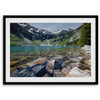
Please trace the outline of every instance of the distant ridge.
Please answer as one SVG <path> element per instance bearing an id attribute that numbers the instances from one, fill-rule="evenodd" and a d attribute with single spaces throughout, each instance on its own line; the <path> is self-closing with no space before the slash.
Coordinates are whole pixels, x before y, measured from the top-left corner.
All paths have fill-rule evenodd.
<path id="1" fill-rule="evenodd" d="M 30 25 L 31 24 L 25 23 L 10 23 L 10 35 L 11 39 L 10 39 L 12 47 L 14 45 L 16 46 L 20 45 L 20 46 L 24 44 L 25 45 L 43 45 L 47 46 L 48 44 L 48 46 L 55 45 L 59 46 L 72 45 L 72 41 L 73 42 L 77 41 L 76 42 L 79 40 L 80 36 L 81 32 L 80 34 L 81 27 L 78 28 L 74 30 L 69 28 L 67 29 L 61 30 L 60 32 L 60 30 L 53 32 L 48 31 L 43 29 L 39 29 Z M 47 41 L 49 41 L 49 45 L 48 43 Z"/>

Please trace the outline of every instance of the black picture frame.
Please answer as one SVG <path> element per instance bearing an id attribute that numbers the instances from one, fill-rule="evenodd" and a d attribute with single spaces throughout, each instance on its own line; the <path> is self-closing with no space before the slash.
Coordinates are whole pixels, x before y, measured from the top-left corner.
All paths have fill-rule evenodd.
<path id="1" fill-rule="evenodd" d="M 98 15 L 4 15 L 3 18 L 3 85 L 98 85 Z M 96 27 L 95 31 L 96 35 L 95 40 L 95 52 L 96 50 L 95 55 L 95 62 L 96 60 L 95 67 L 95 82 L 6 82 L 6 49 L 7 51 L 6 44 L 6 19 L 9 18 L 95 18 L 95 27 Z"/>

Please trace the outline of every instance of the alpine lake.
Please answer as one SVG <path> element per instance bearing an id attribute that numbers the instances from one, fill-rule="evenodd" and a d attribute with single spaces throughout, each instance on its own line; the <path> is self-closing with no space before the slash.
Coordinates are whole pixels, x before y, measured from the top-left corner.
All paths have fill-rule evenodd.
<path id="1" fill-rule="evenodd" d="M 90 59 L 90 55 L 83 55 L 85 54 L 81 52 L 81 47 L 79 46 L 11 46 L 10 49 L 10 77 L 67 77 L 68 73 L 70 72 L 73 67 L 79 68 L 79 70 L 85 71 L 86 69 L 89 74 L 91 72 L 90 65 L 83 63 L 87 61 Z M 88 74 L 87 76 L 89 76 Z"/>

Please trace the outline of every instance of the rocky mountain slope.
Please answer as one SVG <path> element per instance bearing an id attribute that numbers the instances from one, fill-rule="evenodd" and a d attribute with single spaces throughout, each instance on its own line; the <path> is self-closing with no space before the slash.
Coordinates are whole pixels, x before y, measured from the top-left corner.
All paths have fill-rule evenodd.
<path id="1" fill-rule="evenodd" d="M 10 41 L 12 42 L 10 42 L 12 46 L 15 45 L 13 46 L 26 45 L 49 45 L 47 44 L 52 45 L 60 46 L 71 45 L 76 45 L 78 40 L 79 40 L 80 36 L 81 32 L 80 34 L 81 27 L 78 28 L 74 30 L 70 29 L 62 30 L 63 31 L 52 32 L 46 31 L 48 30 L 40 29 L 36 28 L 32 26 L 27 23 L 11 23 L 10 26 Z M 49 40 L 49 44 L 48 42 Z"/>

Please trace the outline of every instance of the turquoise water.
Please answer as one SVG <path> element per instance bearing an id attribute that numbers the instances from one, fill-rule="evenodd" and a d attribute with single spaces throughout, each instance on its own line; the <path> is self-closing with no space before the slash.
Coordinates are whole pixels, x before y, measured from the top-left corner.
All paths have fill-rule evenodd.
<path id="1" fill-rule="evenodd" d="M 31 62 L 39 58 L 46 58 L 48 60 L 56 59 L 61 58 L 66 59 L 67 56 L 75 54 L 73 55 L 75 55 L 79 56 L 80 54 L 80 47 L 76 46 L 11 46 L 10 49 L 10 67 L 11 65 L 10 70 L 11 73 L 15 71 L 16 69 L 27 66 L 27 63 Z"/>
<path id="2" fill-rule="evenodd" d="M 80 51 L 80 47 L 78 46 L 11 46 L 10 49 L 10 56 L 11 60 L 15 60 L 13 59 L 16 58 L 16 60 L 21 59 L 17 57 L 22 57 L 33 56 L 37 58 L 42 57 L 47 57 L 50 56 L 48 57 L 52 56 L 51 57 L 55 56 L 53 57 L 59 56 L 63 56 L 68 54 L 69 53 L 74 53 L 72 52 L 77 53 L 81 52 Z"/>
<path id="3" fill-rule="evenodd" d="M 36 52 L 41 51 L 39 52 L 46 51 L 58 50 L 62 50 L 71 49 L 76 50 L 76 49 L 80 47 L 78 46 L 11 46 L 10 48 L 10 52 L 12 53 L 16 53 L 20 52 L 18 53 L 23 52 L 27 52 L 25 53 L 32 52 Z"/>

